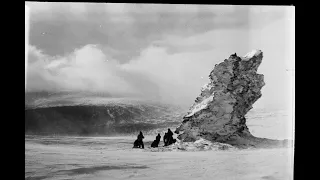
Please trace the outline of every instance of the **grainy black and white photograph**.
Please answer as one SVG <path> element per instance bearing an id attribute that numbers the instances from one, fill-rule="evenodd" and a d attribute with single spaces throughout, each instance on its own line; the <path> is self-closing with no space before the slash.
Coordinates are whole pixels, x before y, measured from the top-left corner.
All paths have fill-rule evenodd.
<path id="1" fill-rule="evenodd" d="M 295 6 L 168 4 L 62 2 L 31 2 L 25 1 L 25 180 L 162 180 L 166 179 L 185 180 L 293 180 L 294 141 L 295 51 Z"/>

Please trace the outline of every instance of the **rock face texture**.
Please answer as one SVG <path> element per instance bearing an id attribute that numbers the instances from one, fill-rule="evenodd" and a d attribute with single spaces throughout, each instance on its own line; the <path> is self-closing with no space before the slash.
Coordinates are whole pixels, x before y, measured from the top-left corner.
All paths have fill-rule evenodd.
<path id="1" fill-rule="evenodd" d="M 263 75 L 257 73 L 258 68 L 262 61 L 263 55 L 262 51 L 258 50 L 254 50 L 243 57 L 240 57 L 235 54 L 231 55 L 230 57 L 214 67 L 209 76 L 210 82 L 202 88 L 200 96 L 196 98 L 195 102 L 190 109 L 186 116 L 184 116 L 182 124 L 176 129 L 175 133 L 180 134 L 177 138 L 185 142 L 193 142 L 198 140 L 201 138 L 215 142 L 227 143 L 233 145 L 255 146 L 266 139 L 257 138 L 252 136 L 246 125 L 246 120 L 245 116 L 255 102 L 262 96 L 261 91 L 262 88 L 265 84 Z"/>

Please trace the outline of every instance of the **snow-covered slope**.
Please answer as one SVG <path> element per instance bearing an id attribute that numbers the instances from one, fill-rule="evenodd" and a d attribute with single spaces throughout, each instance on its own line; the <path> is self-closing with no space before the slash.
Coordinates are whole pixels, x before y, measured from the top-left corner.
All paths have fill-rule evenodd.
<path id="1" fill-rule="evenodd" d="M 149 131 L 161 128 L 165 128 L 177 125 L 182 117 L 182 113 L 181 108 L 174 106 L 145 100 L 130 98 L 120 98 L 108 97 L 101 95 L 85 93 L 63 93 L 52 94 L 46 93 L 30 94 L 26 93 L 25 126 L 25 132 L 28 134 L 65 134 L 98 135 L 103 135 L 122 134 L 133 133 L 140 130 Z"/>

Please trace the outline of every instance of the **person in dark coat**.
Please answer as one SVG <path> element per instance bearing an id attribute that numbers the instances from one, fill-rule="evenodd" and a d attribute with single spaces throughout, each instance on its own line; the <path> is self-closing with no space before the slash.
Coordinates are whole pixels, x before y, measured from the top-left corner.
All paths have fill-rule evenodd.
<path id="1" fill-rule="evenodd" d="M 138 134 L 137 139 L 142 141 L 142 139 L 144 139 L 143 133 L 140 131 L 139 136 Z"/>
<path id="2" fill-rule="evenodd" d="M 170 129 L 169 127 L 167 134 L 167 138 L 165 146 L 170 145 L 176 142 L 176 141 L 173 137 L 173 133 Z"/>
<path id="3" fill-rule="evenodd" d="M 167 134 L 168 134 L 167 141 L 167 145 L 173 144 L 172 143 L 172 142 L 173 136 L 172 138 L 173 134 L 173 133 L 170 129 L 169 127 Z"/>
<path id="4" fill-rule="evenodd" d="M 161 137 L 159 133 L 158 134 L 156 137 L 156 141 L 155 139 L 151 145 L 152 148 L 157 147 L 158 147 Z"/>
<path id="5" fill-rule="evenodd" d="M 158 135 L 156 137 L 156 141 L 160 142 L 161 137 L 159 132 Z"/>
<path id="6" fill-rule="evenodd" d="M 140 132 L 137 138 L 137 139 L 139 142 L 142 149 L 144 149 L 144 145 L 143 141 L 144 137 L 141 131 Z"/>
<path id="7" fill-rule="evenodd" d="M 133 149 L 134 148 L 140 148 L 144 149 L 144 145 L 143 141 L 144 137 L 141 131 L 140 132 L 138 136 L 137 135 L 137 140 L 135 140 L 134 145 Z"/>
<path id="8" fill-rule="evenodd" d="M 173 136 L 173 132 L 169 129 L 171 128 L 168 128 L 168 132 L 167 133 L 169 137 L 172 137 Z"/>
<path id="9" fill-rule="evenodd" d="M 140 145 L 138 140 L 137 139 L 134 141 L 134 145 L 133 148 L 140 148 Z"/>
<path id="10" fill-rule="evenodd" d="M 167 138 L 168 136 L 166 132 L 163 138 L 164 144 L 164 146 L 167 146 Z"/>

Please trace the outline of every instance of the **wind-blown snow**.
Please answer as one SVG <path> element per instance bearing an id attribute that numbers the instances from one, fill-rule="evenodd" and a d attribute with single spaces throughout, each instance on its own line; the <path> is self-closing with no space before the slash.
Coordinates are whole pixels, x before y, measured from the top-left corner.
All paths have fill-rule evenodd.
<path id="1" fill-rule="evenodd" d="M 189 117 L 193 115 L 197 112 L 198 112 L 203 109 L 205 109 L 211 101 L 213 101 L 214 94 L 211 95 L 205 99 L 204 99 L 199 103 L 195 103 L 193 107 L 192 108 L 191 107 L 192 111 L 188 113 L 185 117 Z M 202 92 L 206 90 L 211 90 L 209 89 L 214 88 L 212 87 L 214 86 L 209 83 L 205 84 L 201 89 L 201 93 Z"/>
<path id="2" fill-rule="evenodd" d="M 245 55 L 246 56 L 243 56 L 242 60 L 247 60 L 255 56 L 257 56 L 263 51 L 259 50 L 255 50 L 257 49 L 253 50 Z"/>
<path id="3" fill-rule="evenodd" d="M 212 95 L 210 96 L 202 101 L 202 102 L 196 105 L 189 114 L 184 117 L 189 117 L 193 115 L 197 112 L 198 112 L 203 109 L 204 109 L 208 106 L 209 102 L 213 101 L 213 99 L 214 95 Z"/>

